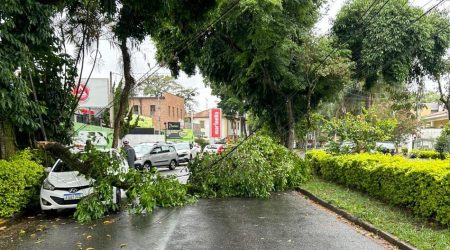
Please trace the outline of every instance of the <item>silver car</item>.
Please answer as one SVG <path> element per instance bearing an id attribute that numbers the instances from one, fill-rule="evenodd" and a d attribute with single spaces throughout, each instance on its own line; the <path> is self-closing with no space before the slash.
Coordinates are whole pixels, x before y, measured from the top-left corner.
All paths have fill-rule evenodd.
<path id="1" fill-rule="evenodd" d="M 178 165 L 178 161 L 177 154 L 175 147 L 171 145 L 161 143 L 157 144 L 153 143 L 143 143 L 134 147 L 136 154 L 135 168 L 141 170 L 149 170 L 153 167 L 167 167 L 173 171 Z"/>

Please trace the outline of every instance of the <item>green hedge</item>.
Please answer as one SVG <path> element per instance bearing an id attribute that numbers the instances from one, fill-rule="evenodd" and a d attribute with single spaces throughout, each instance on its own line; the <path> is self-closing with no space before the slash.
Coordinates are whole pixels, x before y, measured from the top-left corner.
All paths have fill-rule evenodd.
<path id="1" fill-rule="evenodd" d="M 431 159 L 440 159 L 440 155 L 439 152 L 436 151 L 431 149 L 415 149 L 411 151 L 410 156 L 412 158 Z"/>
<path id="2" fill-rule="evenodd" d="M 310 176 L 309 169 L 305 161 L 297 155 L 286 148 L 276 143 L 269 137 L 258 133 L 250 138 L 225 158 L 221 160 L 222 157 L 229 152 L 230 148 L 220 155 L 204 155 L 202 159 L 197 159 L 189 165 L 190 175 L 188 182 L 193 193 L 202 197 L 252 197 L 265 198 L 269 197 L 271 192 L 276 191 L 282 191 L 298 187 Z"/>
<path id="3" fill-rule="evenodd" d="M 11 158 L 9 161 L 4 160 L 0 160 L 0 217 L 8 217 L 26 207 L 35 195 L 37 195 L 44 175 L 43 167 L 34 161 L 31 160 L 33 156 L 30 151 L 25 150 Z"/>
<path id="4" fill-rule="evenodd" d="M 401 205 L 412 209 L 418 215 L 434 219 L 445 225 L 450 225 L 450 160 L 411 160 L 407 159 L 402 156 L 394 156 L 378 154 L 371 154 L 365 153 L 361 154 L 334 156 L 330 155 L 322 151 L 311 151 L 305 155 L 314 171 L 324 178 L 368 193 L 383 200 L 395 205 Z"/>

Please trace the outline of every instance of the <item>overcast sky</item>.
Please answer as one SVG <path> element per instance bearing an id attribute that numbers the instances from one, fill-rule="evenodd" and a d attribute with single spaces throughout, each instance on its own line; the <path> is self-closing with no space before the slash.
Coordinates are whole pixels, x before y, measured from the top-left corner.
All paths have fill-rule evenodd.
<path id="1" fill-rule="evenodd" d="M 99 46 L 100 54 L 100 58 L 95 67 L 92 78 L 109 78 L 109 71 L 113 72 L 113 83 L 119 81 L 122 77 L 122 70 L 120 50 L 116 47 L 110 45 L 108 41 L 102 40 Z M 155 49 L 150 40 L 146 40 L 140 45 L 138 50 L 133 48 L 132 53 L 132 72 L 137 80 L 141 76 L 156 64 L 155 55 Z M 189 78 L 185 73 L 181 73 L 177 80 L 177 82 L 186 87 L 194 87 L 198 89 L 199 93 L 197 99 L 199 104 L 196 108 L 197 111 L 203 110 L 209 108 L 215 107 L 219 99 L 211 94 L 211 89 L 205 86 L 202 76 L 198 74 Z M 315 32 L 319 34 L 324 34 L 329 32 L 332 22 L 336 15 L 342 7 L 346 0 L 330 0 L 323 7 L 321 11 L 322 15 L 315 28 Z M 412 0 L 413 5 L 423 7 L 426 11 L 440 0 Z M 85 60 L 88 70 L 92 67 L 94 54 Z M 449 9 L 450 1 L 440 5 L 440 9 Z M 164 74 L 170 74 L 167 69 L 161 68 L 157 73 Z M 89 74 L 86 69 L 82 76 L 85 77 Z M 432 84 L 427 84 L 430 90 Z"/>

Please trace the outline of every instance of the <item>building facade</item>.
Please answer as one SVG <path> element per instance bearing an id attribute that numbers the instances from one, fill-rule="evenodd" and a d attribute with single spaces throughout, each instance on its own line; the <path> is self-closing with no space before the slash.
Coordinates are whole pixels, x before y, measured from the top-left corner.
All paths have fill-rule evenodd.
<path id="1" fill-rule="evenodd" d="M 184 108 L 185 104 L 184 98 L 168 93 L 163 93 L 161 97 L 149 96 L 142 96 L 132 97 L 130 100 L 130 107 L 134 114 L 142 116 L 151 117 L 152 119 L 154 128 L 156 133 L 165 129 L 164 123 L 173 122 L 181 122 L 183 127 L 184 117 L 186 113 Z"/>
<path id="2" fill-rule="evenodd" d="M 211 112 L 211 108 L 203 111 L 192 114 L 186 114 L 186 120 L 190 124 L 193 117 L 193 129 L 195 137 L 200 137 L 209 139 L 211 134 L 211 122 L 210 118 Z M 242 128 L 240 120 L 237 116 L 235 119 L 228 119 L 222 113 L 220 125 L 220 138 L 224 138 L 237 137 L 241 135 Z"/>

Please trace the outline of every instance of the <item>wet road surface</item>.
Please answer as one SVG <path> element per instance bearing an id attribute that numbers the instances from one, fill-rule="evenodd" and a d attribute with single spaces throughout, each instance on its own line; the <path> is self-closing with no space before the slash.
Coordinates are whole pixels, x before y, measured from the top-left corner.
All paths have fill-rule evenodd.
<path id="1" fill-rule="evenodd" d="M 383 249 L 388 246 L 380 241 L 365 236 L 353 226 L 340 220 L 328 212 L 314 205 L 296 192 L 274 194 L 267 200 L 234 198 L 230 199 L 203 199 L 190 206 L 167 209 L 157 209 L 154 213 L 146 215 L 129 215 L 125 213 L 113 215 L 89 225 L 81 225 L 68 218 L 37 221 L 33 229 L 27 229 L 18 240 L 0 245 L 5 249 L 144 249 Z"/>

